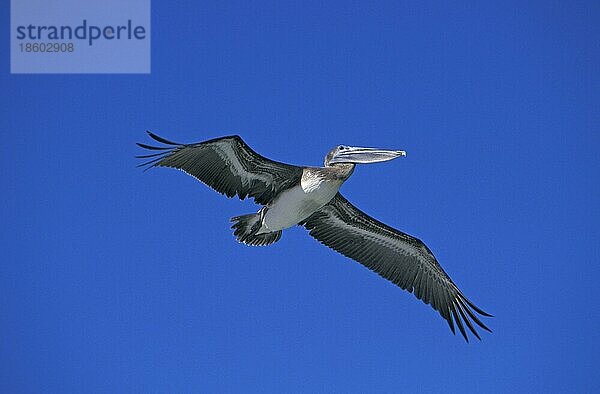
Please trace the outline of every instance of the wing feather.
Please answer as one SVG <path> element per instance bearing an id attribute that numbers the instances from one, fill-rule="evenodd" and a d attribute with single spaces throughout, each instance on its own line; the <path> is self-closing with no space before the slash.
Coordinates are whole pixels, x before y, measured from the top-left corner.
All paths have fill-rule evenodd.
<path id="1" fill-rule="evenodd" d="M 302 171 L 301 167 L 286 164 L 267 159 L 254 151 L 238 136 L 229 136 L 192 144 L 180 144 L 167 140 L 148 131 L 149 136 L 156 141 L 169 146 L 158 147 L 140 143 L 136 144 L 142 148 L 161 152 L 145 155 L 139 155 L 138 158 L 151 158 L 140 165 L 148 169 L 154 167 L 169 167 L 179 169 L 194 177 L 220 193 L 230 197 L 237 195 L 240 199 L 252 196 L 258 204 L 267 205 L 282 191 L 291 187 L 300 182 Z"/>
<path id="2" fill-rule="evenodd" d="M 400 287 L 415 294 L 417 298 L 430 305 L 446 320 L 452 332 L 456 333 L 454 323 L 468 343 L 468 337 L 465 327 L 480 339 L 473 322 L 484 330 L 491 331 L 476 315 L 491 316 L 476 306 L 466 298 L 442 268 L 427 246 L 420 240 L 390 227 L 365 214 L 346 200 L 339 192 L 331 202 L 312 215 L 302 223 L 318 241 L 342 254 L 359 262 Z"/>

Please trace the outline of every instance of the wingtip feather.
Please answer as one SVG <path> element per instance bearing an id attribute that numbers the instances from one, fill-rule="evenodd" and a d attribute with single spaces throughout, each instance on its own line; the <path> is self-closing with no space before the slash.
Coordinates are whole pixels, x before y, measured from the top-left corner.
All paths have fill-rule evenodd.
<path id="1" fill-rule="evenodd" d="M 147 134 L 153 139 L 159 142 L 169 145 L 175 145 L 173 146 L 184 145 L 182 144 L 171 141 L 159 136 L 148 130 L 146 130 Z"/>

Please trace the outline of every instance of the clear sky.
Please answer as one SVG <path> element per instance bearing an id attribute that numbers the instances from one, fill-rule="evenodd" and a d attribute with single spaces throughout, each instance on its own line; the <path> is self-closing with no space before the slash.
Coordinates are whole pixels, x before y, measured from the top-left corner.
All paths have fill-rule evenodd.
<path id="1" fill-rule="evenodd" d="M 152 1 L 152 71 L 150 75 L 9 75 L 7 1 L 2 6 L 1 138 L 0 175 L 2 182 L 0 292 L 0 392 L 192 392 L 207 391 L 325 392 L 598 392 L 600 352 L 599 282 L 600 234 L 600 111 L 600 2 L 522 2 L 422 4 L 418 2 L 273 3 L 266 4 Z M 260 249 L 237 244 L 229 228 L 229 217 L 257 210 L 252 202 L 227 199 L 174 169 L 157 169 L 144 173 L 135 167 L 136 141 L 147 142 L 146 129 L 176 141 L 192 142 L 239 133 L 256 152 L 292 164 L 320 165 L 327 151 L 338 144 L 405 149 L 409 156 L 387 163 L 359 167 L 341 190 L 352 203 L 380 220 L 424 240 L 465 295 L 496 317 L 484 321 L 495 331 L 467 344 L 449 331 L 445 321 L 428 306 L 354 262 L 318 244 L 301 228 L 286 230 L 278 244 Z"/>

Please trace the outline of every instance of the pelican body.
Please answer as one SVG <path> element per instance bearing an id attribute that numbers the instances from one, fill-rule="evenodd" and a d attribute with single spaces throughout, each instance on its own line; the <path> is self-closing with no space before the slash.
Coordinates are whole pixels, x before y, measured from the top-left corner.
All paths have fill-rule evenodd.
<path id="1" fill-rule="evenodd" d="M 264 237 L 264 242 L 259 245 L 266 245 L 279 239 L 282 230 L 299 224 L 332 200 L 338 192 L 341 186 L 350 176 L 354 170 L 355 164 L 350 162 L 334 161 L 340 160 L 341 152 L 348 154 L 353 151 L 355 155 L 364 154 L 363 160 L 372 160 L 368 162 L 390 160 L 406 153 L 402 151 L 390 151 L 366 148 L 340 146 L 333 149 L 328 155 L 324 163 L 324 168 L 312 167 L 303 168 L 300 183 L 282 192 L 269 204 L 263 208 L 256 215 L 246 215 L 233 218 L 237 223 L 241 220 L 260 220 L 261 225 L 255 236 L 272 234 Z M 238 240 L 252 245 L 252 238 L 246 238 L 249 234 L 242 233 Z"/>
<path id="2" fill-rule="evenodd" d="M 299 167 L 270 160 L 253 151 L 239 136 L 229 136 L 193 144 L 178 144 L 148 132 L 149 136 L 166 146 L 154 146 L 138 143 L 140 147 L 158 152 L 136 157 L 150 159 L 142 164 L 147 169 L 160 166 L 180 169 L 228 197 L 237 196 L 241 199 L 252 197 L 261 207 L 259 212 L 232 217 L 234 234 L 238 241 L 251 246 L 269 245 L 279 240 L 283 230 L 296 225 L 304 226 L 319 242 L 360 263 L 429 304 L 446 320 L 454 333 L 454 322 L 468 342 L 465 326 L 480 340 L 473 322 L 485 330 L 490 331 L 476 315 L 490 316 L 465 297 L 439 264 L 429 249 L 418 239 L 394 229 L 372 218 L 348 202 L 339 192 L 341 185 L 352 175 L 356 164 L 367 164 L 388 161 L 406 155 L 405 151 L 339 145 L 326 154 L 323 167 Z"/>
<path id="3" fill-rule="evenodd" d="M 337 193 L 344 179 L 331 179 L 325 176 L 327 174 L 315 168 L 304 168 L 300 184 L 293 187 L 282 192 L 265 211 L 262 220 L 262 225 L 257 234 L 279 231 L 296 225 L 308 217 L 328 203 Z"/>

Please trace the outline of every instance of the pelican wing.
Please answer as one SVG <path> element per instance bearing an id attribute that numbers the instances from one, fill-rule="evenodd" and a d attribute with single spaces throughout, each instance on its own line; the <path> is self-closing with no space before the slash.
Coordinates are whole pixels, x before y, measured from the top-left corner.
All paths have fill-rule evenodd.
<path id="1" fill-rule="evenodd" d="M 480 309 L 467 299 L 444 271 L 426 245 L 418 239 L 394 229 L 367 215 L 354 206 L 338 193 L 330 202 L 302 223 L 318 241 L 344 255 L 359 262 L 400 287 L 415 294 L 417 298 L 430 305 L 447 321 L 453 333 L 455 333 L 454 321 L 468 343 L 468 338 L 464 326 L 465 324 L 476 337 L 481 339 L 472 322 L 489 331 L 476 315 L 491 316 Z"/>
<path id="2" fill-rule="evenodd" d="M 136 144 L 143 148 L 159 152 L 154 154 L 142 155 L 136 157 L 150 160 L 139 165 L 148 168 L 160 166 L 180 169 L 219 192 L 229 197 L 238 195 L 241 200 L 248 196 L 254 198 L 257 203 L 265 205 L 271 202 L 281 191 L 291 187 L 299 182 L 302 175 L 302 168 L 278 162 L 265 158 L 254 151 L 238 136 L 229 136 L 192 144 L 182 144 L 171 142 L 148 131 L 149 136 L 156 141 L 166 145 L 158 147 L 140 143 Z"/>

